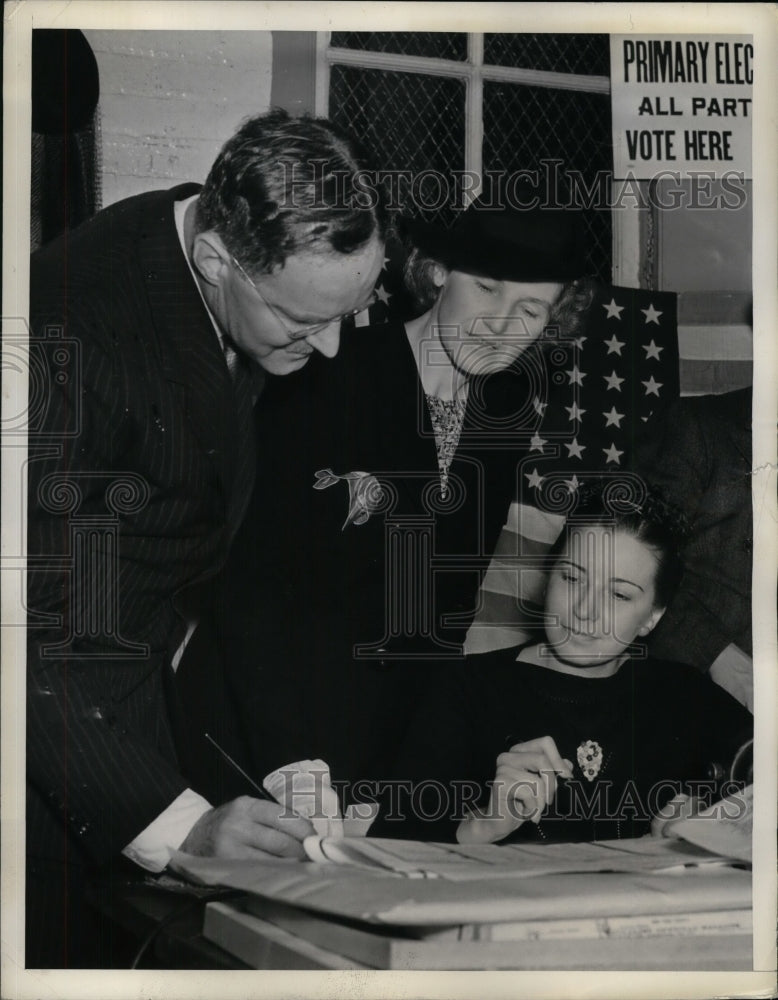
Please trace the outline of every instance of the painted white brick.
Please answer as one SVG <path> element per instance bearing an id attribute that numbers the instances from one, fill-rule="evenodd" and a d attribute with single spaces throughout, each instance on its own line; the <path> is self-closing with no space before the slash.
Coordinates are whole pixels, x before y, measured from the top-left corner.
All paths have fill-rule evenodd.
<path id="1" fill-rule="evenodd" d="M 272 35 L 268 32 L 218 32 L 86 31 L 86 36 L 95 53 L 100 73 L 103 170 L 103 206 L 129 195 L 190 180 L 203 181 L 218 150 L 245 117 L 269 110 L 272 67 Z"/>

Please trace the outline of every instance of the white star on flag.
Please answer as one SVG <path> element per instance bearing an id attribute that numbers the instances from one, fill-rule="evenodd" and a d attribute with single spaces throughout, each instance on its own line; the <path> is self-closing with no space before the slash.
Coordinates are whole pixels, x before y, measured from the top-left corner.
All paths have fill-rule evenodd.
<path id="1" fill-rule="evenodd" d="M 646 352 L 646 361 L 653 358 L 660 362 L 660 354 L 665 348 L 656 345 L 653 338 L 648 345 L 641 345 Z"/>
<path id="2" fill-rule="evenodd" d="M 654 323 L 659 325 L 659 318 L 662 314 L 662 312 L 656 310 L 651 303 L 648 308 L 639 310 L 645 315 L 645 324 Z"/>
<path id="3" fill-rule="evenodd" d="M 569 420 L 574 421 L 580 421 L 586 410 L 580 409 L 575 401 L 574 401 L 571 407 L 565 407 L 565 409 L 569 415 Z"/>
<path id="4" fill-rule="evenodd" d="M 606 461 L 615 463 L 620 465 L 620 456 L 625 452 L 616 449 L 615 443 L 612 443 L 609 449 L 602 449 L 606 456 Z"/>
<path id="5" fill-rule="evenodd" d="M 611 339 L 603 342 L 608 346 L 607 354 L 615 353 L 621 356 L 621 348 L 625 346 L 625 342 L 619 342 L 614 334 Z"/>
<path id="6" fill-rule="evenodd" d="M 564 445 L 568 450 L 568 458 L 575 457 L 582 460 L 582 452 L 586 449 L 587 445 L 580 445 L 575 437 L 573 441 Z"/>
<path id="7" fill-rule="evenodd" d="M 381 287 L 375 289 L 376 298 L 382 302 L 387 305 L 389 304 L 389 295 L 385 288 Z"/>
<path id="8" fill-rule="evenodd" d="M 525 474 L 531 488 L 536 489 L 540 488 L 544 477 L 543 477 L 538 474 L 537 467 L 531 473 Z"/>
<path id="9" fill-rule="evenodd" d="M 574 474 L 571 480 L 564 480 L 565 485 L 568 487 L 570 493 L 576 492 L 580 485 L 580 483 L 577 479 L 577 476 Z"/>
<path id="10" fill-rule="evenodd" d="M 533 407 L 538 415 L 542 417 L 544 416 L 548 403 L 547 402 L 543 402 L 536 396 L 533 401 Z"/>
<path id="11" fill-rule="evenodd" d="M 568 491 L 577 488 L 572 500 L 586 489 L 589 476 L 620 474 L 631 468 L 633 453 L 651 436 L 653 424 L 671 401 L 679 396 L 676 297 L 661 291 L 610 287 L 601 292 L 589 314 L 587 328 L 575 331 L 547 355 L 547 393 L 536 387 L 525 394 L 525 402 L 548 400 L 542 420 L 527 406 L 530 422 L 524 438 L 525 465 L 518 472 L 518 485 L 530 504 L 537 505 L 558 485 L 562 496 L 570 497 Z M 646 422 L 645 417 L 652 408 L 655 415 Z M 658 324 L 653 329 L 643 321 Z"/>
<path id="12" fill-rule="evenodd" d="M 614 297 L 608 305 L 603 303 L 603 307 L 606 311 L 608 319 L 612 318 L 621 319 L 620 315 L 625 307 L 616 305 Z"/>
<path id="13" fill-rule="evenodd" d="M 581 350 L 583 349 L 583 345 L 587 338 L 586 336 L 581 336 L 573 339 L 573 343 L 576 349 Z"/>

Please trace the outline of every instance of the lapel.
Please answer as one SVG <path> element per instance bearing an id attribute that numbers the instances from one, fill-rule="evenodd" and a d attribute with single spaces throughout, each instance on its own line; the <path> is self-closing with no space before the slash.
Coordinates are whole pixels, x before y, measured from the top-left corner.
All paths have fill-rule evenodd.
<path id="1" fill-rule="evenodd" d="M 163 377 L 182 392 L 186 418 L 204 456 L 216 467 L 220 481 L 229 492 L 235 473 L 235 448 L 228 445 L 247 431 L 239 425 L 239 416 L 234 402 L 233 389 L 222 350 L 181 248 L 174 222 L 173 203 L 198 192 L 195 185 L 183 185 L 175 189 L 150 196 L 143 208 L 141 235 L 139 252 L 162 364 Z"/>
<path id="2" fill-rule="evenodd" d="M 363 410 L 377 418 L 365 443 L 379 458 L 380 472 L 387 473 L 398 498 L 396 511 L 406 513 L 428 513 L 428 506 L 424 499 L 430 484 L 435 482 L 438 475 L 437 449 L 428 408 L 413 354 L 403 325 L 399 323 L 370 329 L 370 344 L 364 343 L 370 356 L 359 358 L 357 380 L 361 387 L 368 390 L 364 398 Z"/>

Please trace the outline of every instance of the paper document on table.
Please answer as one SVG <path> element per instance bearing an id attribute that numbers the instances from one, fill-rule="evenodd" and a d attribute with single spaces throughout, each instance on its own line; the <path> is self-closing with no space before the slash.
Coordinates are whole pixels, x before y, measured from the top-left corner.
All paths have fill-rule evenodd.
<path id="1" fill-rule="evenodd" d="M 171 864 L 176 871 L 199 883 L 222 885 L 281 902 L 350 919 L 383 924 L 414 925 L 447 925 L 515 920 L 613 916 L 635 913 L 677 913 L 751 907 L 751 872 L 725 867 L 688 867 L 679 874 L 664 874 L 656 871 L 563 873 L 518 877 L 467 879 L 402 877 L 385 869 L 370 869 L 290 861 L 268 862 L 229 862 L 174 853 Z"/>
<path id="2" fill-rule="evenodd" d="M 463 845 L 374 838 L 333 840 L 329 838 L 311 837 L 304 842 L 305 853 L 316 862 L 383 869 L 406 877 L 441 878 L 457 881 L 490 878 L 522 878 L 561 873 L 618 871 L 623 872 L 657 871 L 694 865 L 725 864 L 727 860 L 684 841 L 647 837 L 632 841 L 612 841 L 596 843 L 518 844 L 500 845 Z"/>

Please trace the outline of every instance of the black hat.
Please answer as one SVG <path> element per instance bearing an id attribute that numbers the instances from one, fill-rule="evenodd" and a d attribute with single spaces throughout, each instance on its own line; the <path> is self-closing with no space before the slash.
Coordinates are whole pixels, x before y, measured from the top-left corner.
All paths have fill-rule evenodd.
<path id="1" fill-rule="evenodd" d="M 494 206 L 478 198 L 461 215 L 453 227 L 448 229 L 419 220 L 404 219 L 404 228 L 417 249 L 449 268 L 502 280 L 533 282 L 563 282 L 582 277 L 586 272 L 583 248 L 582 214 L 579 210 L 541 207 L 529 208 Z"/>

